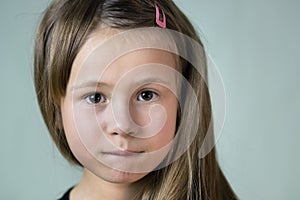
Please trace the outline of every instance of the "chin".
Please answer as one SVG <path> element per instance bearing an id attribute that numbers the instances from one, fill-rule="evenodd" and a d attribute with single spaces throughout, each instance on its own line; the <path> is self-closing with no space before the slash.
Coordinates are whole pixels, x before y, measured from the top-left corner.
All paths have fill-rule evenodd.
<path id="1" fill-rule="evenodd" d="M 94 178 L 99 178 L 107 182 L 114 183 L 124 184 L 133 183 L 139 180 L 140 180 L 148 174 L 148 172 L 138 173 L 128 172 L 115 169 L 114 169 L 103 164 L 99 162 L 90 163 L 90 162 L 83 166 L 94 175 Z"/>
<path id="2" fill-rule="evenodd" d="M 96 174 L 95 175 L 104 180 L 111 183 L 118 183 L 120 184 L 133 183 L 139 180 L 140 180 L 148 174 L 149 173 L 136 173 L 124 172 L 113 169 L 106 167 L 108 168 Z"/>

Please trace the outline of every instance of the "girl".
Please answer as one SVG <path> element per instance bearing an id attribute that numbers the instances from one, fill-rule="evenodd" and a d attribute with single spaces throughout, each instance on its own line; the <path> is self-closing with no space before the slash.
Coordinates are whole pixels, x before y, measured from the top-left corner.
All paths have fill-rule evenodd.
<path id="1" fill-rule="evenodd" d="M 81 199 L 112 199 L 116 200 L 135 199 L 193 200 L 204 199 L 237 199 L 217 163 L 214 149 L 206 148 L 206 153 L 200 150 L 207 136 L 212 135 L 210 98 L 206 82 L 206 62 L 202 44 L 190 22 L 172 1 L 132 0 L 55 0 L 46 11 L 42 20 L 36 37 L 34 70 L 36 91 L 39 104 L 45 122 L 54 141 L 64 157 L 72 163 L 83 167 L 83 175 L 81 181 L 61 198 L 74 200 Z"/>

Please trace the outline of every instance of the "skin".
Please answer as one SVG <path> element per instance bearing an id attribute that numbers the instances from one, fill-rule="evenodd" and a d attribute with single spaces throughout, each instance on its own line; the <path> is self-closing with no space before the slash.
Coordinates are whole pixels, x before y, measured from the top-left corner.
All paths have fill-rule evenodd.
<path id="1" fill-rule="evenodd" d="M 126 199 L 131 199 L 133 194 L 139 189 L 139 181 L 158 165 L 168 153 L 175 132 L 178 103 L 173 85 L 175 79 L 173 74 L 161 67 L 163 65 L 174 71 L 176 64 L 173 54 L 159 50 L 149 49 L 137 50 L 118 57 L 107 66 L 101 68 L 101 53 L 97 53 L 96 47 L 105 42 L 112 33 L 106 35 L 101 32 L 97 32 L 92 35 L 83 46 L 74 61 L 65 97 L 61 101 L 61 109 L 64 128 L 69 145 L 74 155 L 84 167 L 82 179 L 71 192 L 70 200 L 85 199 L 113 199 L 117 200 Z M 165 78 L 167 83 L 157 82 L 150 82 L 137 84 L 136 79 L 141 81 L 145 78 L 155 78 L 159 74 Z M 146 66 L 150 63 L 156 63 L 156 65 Z M 89 63 L 93 63 L 90 68 Z"/>

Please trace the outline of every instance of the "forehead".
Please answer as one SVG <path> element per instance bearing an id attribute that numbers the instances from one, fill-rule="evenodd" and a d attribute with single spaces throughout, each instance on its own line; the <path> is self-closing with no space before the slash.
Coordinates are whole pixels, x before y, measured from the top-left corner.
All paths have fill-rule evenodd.
<path id="1" fill-rule="evenodd" d="M 118 34 L 119 30 L 110 29 L 93 33 L 82 47 L 79 52 L 73 64 L 69 83 L 76 81 L 98 80 L 101 77 L 102 82 L 105 78 L 112 80 L 117 79 L 124 74 L 130 71 L 136 67 L 154 65 L 166 66 L 175 69 L 176 67 L 176 56 L 168 51 L 160 49 L 159 46 L 162 41 L 156 40 L 155 44 L 148 45 L 145 43 L 141 45 L 135 46 L 139 40 L 133 40 L 127 37 L 113 37 Z M 144 73 L 154 73 L 154 68 L 148 67 L 144 67 Z M 152 48 L 157 46 L 158 48 Z"/>
<path id="2" fill-rule="evenodd" d="M 174 57 L 172 54 L 161 50 L 149 49 L 141 49 L 143 50 L 139 50 L 132 52 L 131 52 L 119 57 L 115 60 L 108 66 L 107 66 L 105 70 L 104 75 L 106 74 L 112 77 L 113 76 L 119 77 L 124 74 L 129 72 L 138 67 L 143 68 L 144 73 L 149 73 L 153 75 L 157 74 L 156 70 L 158 66 L 163 66 L 173 68 L 175 69 L 175 65 L 176 65 Z"/>

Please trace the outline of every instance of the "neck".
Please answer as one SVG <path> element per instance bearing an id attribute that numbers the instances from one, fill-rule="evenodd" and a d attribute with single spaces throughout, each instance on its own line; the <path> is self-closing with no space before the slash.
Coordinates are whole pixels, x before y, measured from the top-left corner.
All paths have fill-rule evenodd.
<path id="1" fill-rule="evenodd" d="M 70 199 L 73 200 L 96 200 L 94 199 L 101 200 L 126 200 L 133 199 L 135 194 L 137 190 L 136 184 L 132 183 L 112 183 L 104 180 L 100 178 L 86 169 L 84 169 L 83 175 L 78 185 L 75 186 L 70 195 Z"/>

